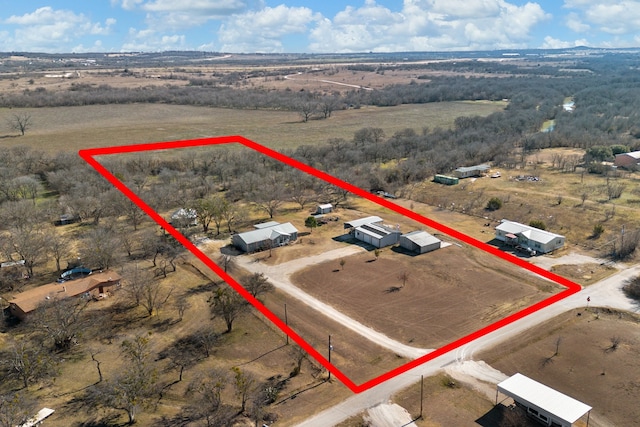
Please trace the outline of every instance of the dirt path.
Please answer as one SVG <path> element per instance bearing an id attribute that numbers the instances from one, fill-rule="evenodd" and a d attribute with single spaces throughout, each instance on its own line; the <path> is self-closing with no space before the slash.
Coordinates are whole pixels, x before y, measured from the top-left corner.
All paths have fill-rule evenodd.
<path id="1" fill-rule="evenodd" d="M 263 273 L 276 288 L 303 302 L 309 307 L 318 311 L 337 322 L 375 343 L 401 356 L 413 359 L 418 358 L 433 350 L 412 347 L 397 341 L 349 317 L 327 304 L 308 294 L 297 287 L 290 280 L 290 276 L 297 271 L 315 264 L 347 257 L 365 251 L 360 246 L 351 246 L 326 252 L 322 254 L 298 259 L 272 266 L 257 262 L 252 258 L 245 256 L 237 257 L 237 264 L 252 273 Z"/>

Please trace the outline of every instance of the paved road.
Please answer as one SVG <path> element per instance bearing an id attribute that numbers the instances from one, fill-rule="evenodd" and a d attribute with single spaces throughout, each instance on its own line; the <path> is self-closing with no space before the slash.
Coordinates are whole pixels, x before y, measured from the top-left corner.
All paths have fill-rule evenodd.
<path id="1" fill-rule="evenodd" d="M 606 307 L 639 312 L 640 307 L 623 295 L 620 289 L 623 283 L 630 278 L 640 275 L 640 264 L 625 269 L 612 276 L 586 288 L 579 292 L 557 303 L 529 315 L 498 330 L 477 339 L 459 348 L 434 359 L 364 392 L 353 396 L 339 404 L 320 413 L 300 423 L 297 427 L 325 427 L 335 425 L 376 405 L 389 401 L 392 395 L 406 388 L 419 381 L 421 375 L 430 376 L 435 374 L 446 365 L 471 358 L 475 352 L 492 347 L 538 324 L 555 317 L 569 310 L 586 306 L 588 295 L 593 306 Z"/>

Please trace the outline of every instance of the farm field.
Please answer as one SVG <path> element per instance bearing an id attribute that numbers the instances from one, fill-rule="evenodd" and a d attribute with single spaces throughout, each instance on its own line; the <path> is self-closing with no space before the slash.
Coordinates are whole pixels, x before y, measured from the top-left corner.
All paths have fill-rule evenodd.
<path id="1" fill-rule="evenodd" d="M 449 103 L 406 105 L 391 107 L 363 107 L 359 109 L 335 111 L 328 120 L 312 120 L 304 124 L 296 112 L 263 110 L 241 110 L 160 104 L 100 105 L 30 109 L 0 109 L 0 121 L 8 120 L 15 113 L 24 111 L 32 116 L 32 128 L 22 137 L 12 134 L 0 135 L 0 146 L 11 147 L 27 145 L 50 153 L 76 151 L 83 148 L 111 146 L 230 135 L 240 135 L 274 149 L 292 149 L 300 145 L 325 143 L 332 138 L 351 139 L 356 131 L 364 127 L 380 127 L 390 136 L 409 127 L 419 133 L 425 127 L 450 128 L 457 117 L 471 115 L 485 116 L 503 109 L 506 103 L 466 102 L 450 102 Z"/>

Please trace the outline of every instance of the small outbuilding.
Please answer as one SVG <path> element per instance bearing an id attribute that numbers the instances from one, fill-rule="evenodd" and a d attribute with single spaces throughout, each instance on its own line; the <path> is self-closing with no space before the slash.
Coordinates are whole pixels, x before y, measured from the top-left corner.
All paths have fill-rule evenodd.
<path id="1" fill-rule="evenodd" d="M 293 241 L 297 240 L 298 234 L 298 230 L 289 222 L 282 224 L 274 221 L 254 225 L 255 230 L 245 232 L 233 235 L 232 242 L 238 249 L 248 253 L 254 252 L 285 245 Z"/>
<path id="2" fill-rule="evenodd" d="M 587 418 L 586 424 L 589 425 L 589 416 L 591 407 L 552 388 L 538 382 L 519 373 L 516 374 L 497 384 L 496 403 L 498 399 L 498 392 L 512 398 L 517 406 L 521 407 L 529 415 L 544 425 L 554 427 L 570 427 L 586 414 Z"/>
<path id="3" fill-rule="evenodd" d="M 459 178 L 453 176 L 449 176 L 440 174 L 438 174 L 434 176 L 434 182 L 447 185 L 457 185 L 459 182 Z"/>
<path id="4" fill-rule="evenodd" d="M 333 211 L 333 207 L 332 204 L 328 203 L 329 204 L 322 204 L 318 205 L 315 214 L 317 215 L 321 215 L 330 213 Z"/>
<path id="5" fill-rule="evenodd" d="M 439 239 L 425 231 L 417 230 L 401 235 L 399 241 L 400 246 L 412 252 L 419 254 L 427 253 L 440 248 L 442 243 Z"/>

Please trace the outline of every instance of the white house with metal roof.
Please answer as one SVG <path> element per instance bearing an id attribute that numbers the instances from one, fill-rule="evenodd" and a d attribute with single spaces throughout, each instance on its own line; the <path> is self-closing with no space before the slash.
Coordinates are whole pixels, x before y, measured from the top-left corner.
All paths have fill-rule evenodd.
<path id="1" fill-rule="evenodd" d="M 482 165 L 477 165 L 466 167 L 460 167 L 453 171 L 455 177 L 460 178 L 476 177 L 484 175 L 490 171 L 490 165 L 486 164 L 480 164 Z"/>
<path id="2" fill-rule="evenodd" d="M 441 242 L 439 239 L 425 231 L 417 230 L 401 235 L 399 241 L 400 246 L 410 251 L 420 254 L 426 253 L 441 248 Z"/>
<path id="3" fill-rule="evenodd" d="M 548 253 L 560 248 L 564 245 L 566 239 L 565 236 L 560 235 L 519 223 L 506 220 L 502 220 L 501 224 L 495 228 L 495 238 L 508 244 L 514 245 L 519 245 L 534 250 L 539 253 Z"/>
<path id="4" fill-rule="evenodd" d="M 589 425 L 589 415 L 592 408 L 587 405 L 556 390 L 518 373 L 497 384 L 496 403 L 499 392 L 513 399 L 517 405 L 525 410 L 529 416 L 533 417 L 544 425 L 554 427 L 570 427 L 587 413 L 586 425 Z"/>
<path id="5" fill-rule="evenodd" d="M 232 236 L 232 243 L 238 248 L 249 253 L 276 247 L 284 245 L 297 239 L 298 234 L 298 230 L 289 222 L 282 224 L 274 221 L 254 225 L 254 230 L 236 234 Z"/>

